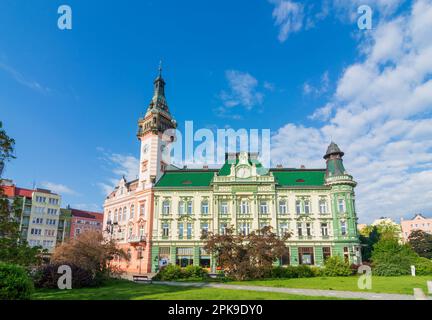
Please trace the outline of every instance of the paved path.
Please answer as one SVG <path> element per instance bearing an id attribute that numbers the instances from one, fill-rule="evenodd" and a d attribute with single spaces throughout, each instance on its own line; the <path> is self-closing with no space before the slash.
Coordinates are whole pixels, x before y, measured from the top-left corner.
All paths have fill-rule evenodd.
<path id="1" fill-rule="evenodd" d="M 343 291 L 329 290 L 307 289 L 286 288 L 244 285 L 235 285 L 215 283 L 187 282 L 154 281 L 153 284 L 159 284 L 175 286 L 182 286 L 203 287 L 227 289 L 238 290 L 244 290 L 268 292 L 272 292 L 310 296 L 332 297 L 336 298 L 349 299 L 384 300 L 415 300 L 414 295 L 381 293 L 363 292 Z"/>

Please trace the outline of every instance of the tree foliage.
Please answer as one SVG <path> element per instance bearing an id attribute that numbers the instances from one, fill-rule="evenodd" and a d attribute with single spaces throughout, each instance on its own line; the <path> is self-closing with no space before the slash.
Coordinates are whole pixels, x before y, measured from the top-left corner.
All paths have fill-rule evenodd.
<path id="1" fill-rule="evenodd" d="M 232 228 L 226 229 L 226 234 L 208 234 L 204 248 L 208 252 L 216 257 L 219 266 L 225 270 L 228 276 L 237 280 L 242 280 L 254 278 L 261 278 L 270 273 L 274 262 L 288 251 L 284 242 L 290 237 L 289 233 L 281 238 L 271 231 L 271 227 L 267 226 L 256 232 L 252 232 L 248 235 L 239 234 L 235 234 Z"/>
<path id="2" fill-rule="evenodd" d="M 42 249 L 38 247 L 33 248 L 28 246 L 27 242 L 20 239 L 19 223 L 16 217 L 20 217 L 22 208 L 22 198 L 15 198 L 11 203 L 4 193 L 2 188 L 0 186 L 0 261 L 8 263 L 16 264 L 28 267 L 29 266 L 41 264 L 41 253 L 43 253 Z M 15 141 L 7 136 L 6 132 L 2 129 L 2 125 L 0 121 L 0 177 L 1 175 L 1 170 L 4 162 L 14 158 L 13 153 Z"/>
<path id="3" fill-rule="evenodd" d="M 411 232 L 410 236 L 408 238 L 408 243 L 419 256 L 429 259 L 432 259 L 432 235 L 421 230 L 416 230 Z"/>
<path id="4" fill-rule="evenodd" d="M 104 239 L 101 233 L 98 231 L 89 230 L 81 234 L 76 238 L 62 244 L 55 249 L 51 258 L 51 263 L 64 264 L 71 264 L 86 270 L 91 271 L 94 275 L 101 276 L 108 276 L 118 272 L 110 263 L 114 256 L 118 256 L 124 259 L 128 260 L 129 258 L 126 252 L 116 246 L 115 241 Z"/>
<path id="5" fill-rule="evenodd" d="M 418 258 L 418 256 L 408 244 L 401 244 L 395 239 L 384 239 L 379 240 L 374 246 L 374 249 L 372 254 L 373 270 L 374 274 L 382 276 L 394 276 L 410 274 L 410 269 L 411 265 L 414 265 Z"/>
<path id="6" fill-rule="evenodd" d="M 13 152 L 15 143 L 14 139 L 13 139 L 8 136 L 3 128 L 2 122 L 0 120 L 0 179 L 1 177 L 4 164 L 4 163 L 10 159 L 14 158 Z"/>
<path id="7" fill-rule="evenodd" d="M 0 262 L 0 300 L 25 300 L 30 299 L 32 293 L 34 289 L 33 284 L 26 271 L 23 267 L 16 265 L 12 264 L 8 264 Z"/>

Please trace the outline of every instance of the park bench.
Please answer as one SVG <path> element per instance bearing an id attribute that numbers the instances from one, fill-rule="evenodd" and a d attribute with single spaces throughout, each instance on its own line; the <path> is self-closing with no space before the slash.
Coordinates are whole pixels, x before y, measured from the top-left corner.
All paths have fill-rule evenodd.
<path id="1" fill-rule="evenodd" d="M 146 275 L 133 275 L 133 281 L 136 282 L 152 283 L 152 280 Z"/>

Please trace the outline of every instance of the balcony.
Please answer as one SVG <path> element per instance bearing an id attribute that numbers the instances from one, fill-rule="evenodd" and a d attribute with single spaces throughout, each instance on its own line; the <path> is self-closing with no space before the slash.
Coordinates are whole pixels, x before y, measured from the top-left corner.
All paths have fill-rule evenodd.
<path id="1" fill-rule="evenodd" d="M 141 244 L 146 242 L 146 236 L 144 235 L 140 236 L 133 236 L 129 237 L 128 242 L 132 245 L 136 245 Z"/>

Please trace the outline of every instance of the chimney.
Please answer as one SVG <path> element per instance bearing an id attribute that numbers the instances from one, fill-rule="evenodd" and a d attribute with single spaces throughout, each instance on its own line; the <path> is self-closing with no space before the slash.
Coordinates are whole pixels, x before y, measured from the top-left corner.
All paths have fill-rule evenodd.
<path id="1" fill-rule="evenodd" d="M 281 164 L 277 164 L 276 168 L 281 169 L 283 168 L 283 165 Z"/>
<path id="2" fill-rule="evenodd" d="M 305 165 L 301 165 L 300 167 L 301 169 L 305 169 L 306 168 Z"/>

